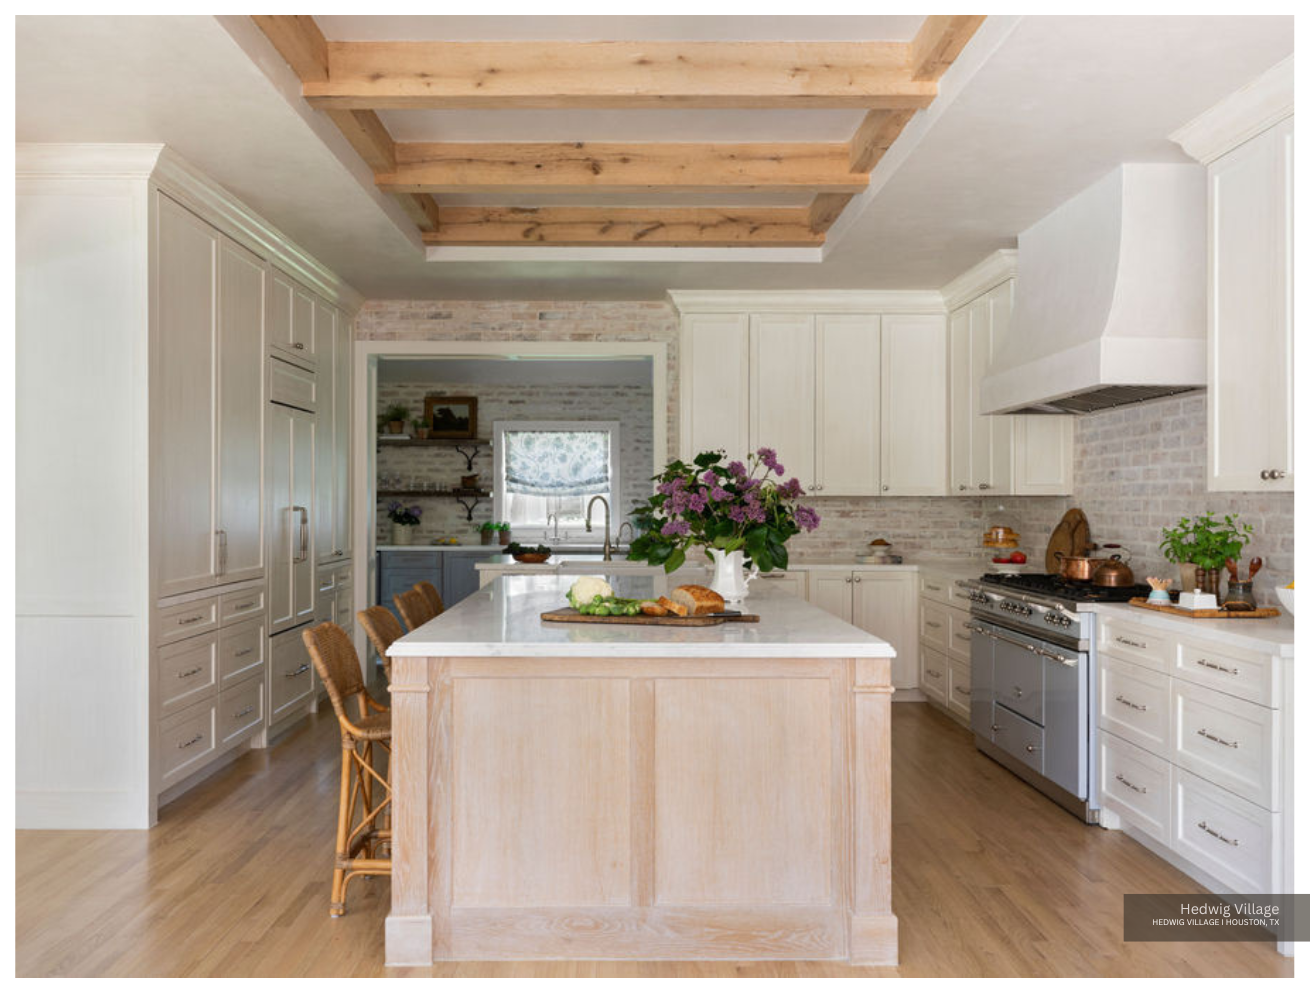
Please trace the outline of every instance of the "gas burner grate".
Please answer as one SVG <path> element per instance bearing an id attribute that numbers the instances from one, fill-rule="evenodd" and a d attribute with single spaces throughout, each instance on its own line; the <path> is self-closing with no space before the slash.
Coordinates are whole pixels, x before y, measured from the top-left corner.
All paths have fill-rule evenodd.
<path id="1" fill-rule="evenodd" d="M 1057 574 L 989 574 L 981 577 L 984 584 L 1063 599 L 1075 602 L 1094 603 L 1098 602 L 1115 603 L 1126 602 L 1135 597 L 1145 597 L 1152 591 L 1148 584 L 1140 584 L 1124 587 L 1106 587 L 1068 581 Z"/>

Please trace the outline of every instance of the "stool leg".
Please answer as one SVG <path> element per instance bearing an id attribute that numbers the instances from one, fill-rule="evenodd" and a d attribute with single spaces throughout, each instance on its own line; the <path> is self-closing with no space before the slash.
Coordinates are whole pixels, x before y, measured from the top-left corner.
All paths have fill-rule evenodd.
<path id="1" fill-rule="evenodd" d="M 361 775 L 362 789 L 363 815 L 366 819 L 373 809 L 372 800 L 372 785 L 371 777 Z M 370 740 L 363 745 L 363 757 L 366 765 L 371 766 L 373 745 Z M 369 858 L 374 857 L 375 842 L 371 840 L 366 844 L 365 856 Z"/>
<path id="2" fill-rule="evenodd" d="M 330 912 L 330 917 L 338 917 L 344 914 L 345 879 L 346 863 L 349 858 L 348 846 L 349 818 L 348 810 L 353 746 L 349 744 L 343 744 L 339 802 L 339 806 Z"/>

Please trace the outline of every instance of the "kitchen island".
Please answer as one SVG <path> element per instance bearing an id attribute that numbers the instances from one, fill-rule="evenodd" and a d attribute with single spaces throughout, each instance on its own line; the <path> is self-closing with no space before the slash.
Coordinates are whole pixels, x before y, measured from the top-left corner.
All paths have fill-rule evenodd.
<path id="1" fill-rule="evenodd" d="M 574 576 L 515 576 L 503 578 L 392 645 L 392 763 L 395 806 L 391 912 L 386 923 L 386 962 L 397 966 L 484 959 L 836 959 L 865 964 L 897 963 L 897 922 L 891 907 L 890 718 L 892 646 L 795 597 L 765 589 L 745 601 L 761 622 L 693 628 L 541 622 L 540 613 L 561 606 Z M 645 596 L 650 578 L 627 576 L 610 580 L 621 595 Z"/>

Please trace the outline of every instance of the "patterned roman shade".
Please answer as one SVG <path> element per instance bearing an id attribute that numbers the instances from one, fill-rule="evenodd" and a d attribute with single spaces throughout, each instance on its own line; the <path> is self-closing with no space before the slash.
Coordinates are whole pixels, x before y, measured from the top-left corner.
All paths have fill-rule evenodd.
<path id="1" fill-rule="evenodd" d="M 610 486 L 609 457 L 609 431 L 506 431 L 504 435 L 505 480 L 507 490 L 512 493 L 540 496 L 575 496 L 608 491 Z"/>

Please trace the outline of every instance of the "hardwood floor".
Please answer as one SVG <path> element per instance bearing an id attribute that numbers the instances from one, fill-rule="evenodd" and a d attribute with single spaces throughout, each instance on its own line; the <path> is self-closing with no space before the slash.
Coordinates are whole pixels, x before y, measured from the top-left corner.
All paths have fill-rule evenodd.
<path id="1" fill-rule="evenodd" d="M 383 963 L 383 923 L 390 895 L 386 879 L 352 883 L 347 916 L 332 921 L 327 914 L 339 755 L 336 724 L 327 708 L 265 751 L 251 753 L 163 810 L 153 832 L 17 832 L 16 972 L 20 976 L 328 976 L 557 977 L 1102 976 L 1292 976 L 1292 966 L 1269 946 L 1248 944 L 1125 944 L 1120 940 L 1123 892 L 1200 892 L 1187 878 L 1125 836 L 1085 826 L 974 750 L 969 733 L 924 703 L 893 706 L 894 907 L 900 921 L 901 965 L 898 969 L 854 968 L 834 962 L 761 963 L 629 962 L 451 963 L 428 969 L 386 969 Z"/>

